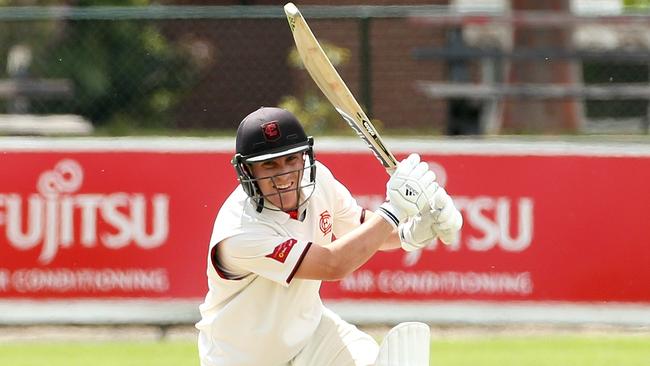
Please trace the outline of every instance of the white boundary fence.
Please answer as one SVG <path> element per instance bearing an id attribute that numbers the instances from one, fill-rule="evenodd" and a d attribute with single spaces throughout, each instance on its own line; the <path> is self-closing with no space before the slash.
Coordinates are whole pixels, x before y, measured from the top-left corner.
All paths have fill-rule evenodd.
<path id="1" fill-rule="evenodd" d="M 607 325 L 636 328 L 650 327 L 650 304 L 606 303 L 527 302 L 434 301 L 430 302 L 339 301 L 326 301 L 325 305 L 349 321 L 359 325 L 392 324 L 407 321 L 421 321 L 426 323 L 442 325 L 476 325 L 480 326 L 530 324 L 543 324 L 563 326 Z M 164 326 L 195 323 L 200 317 L 198 309 L 201 300 L 139 300 L 126 299 L 122 300 L 0 300 L 0 325 L 27 325 L 50 324 L 101 325 L 105 324 L 126 325 L 153 325 Z"/>

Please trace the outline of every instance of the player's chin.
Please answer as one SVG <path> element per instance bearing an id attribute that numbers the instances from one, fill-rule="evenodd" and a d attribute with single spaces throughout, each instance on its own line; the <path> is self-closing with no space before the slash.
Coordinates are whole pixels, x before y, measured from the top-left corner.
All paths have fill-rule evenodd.
<path id="1" fill-rule="evenodd" d="M 298 199 L 297 194 L 295 190 L 284 192 L 278 194 L 273 197 L 272 203 L 283 210 L 292 210 L 296 208 L 298 203 Z"/>

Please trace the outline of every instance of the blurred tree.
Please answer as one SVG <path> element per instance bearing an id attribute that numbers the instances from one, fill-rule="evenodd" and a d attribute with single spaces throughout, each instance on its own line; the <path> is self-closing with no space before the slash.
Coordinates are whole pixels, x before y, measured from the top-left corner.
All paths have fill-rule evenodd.
<path id="1" fill-rule="evenodd" d="M 15 27 L 14 39 L 2 39 L 2 46 L 17 42 L 26 43 L 32 47 L 34 61 L 30 73 L 39 77 L 64 78 L 72 80 L 75 88 L 74 101 L 38 103 L 32 107 L 34 113 L 73 113 L 82 115 L 97 125 L 110 125 L 122 131 L 132 127 L 156 128 L 173 126 L 172 110 L 196 79 L 194 64 L 182 46 L 171 43 L 158 25 L 152 21 L 134 20 L 65 20 L 38 22 L 38 27 L 34 27 L 35 22 L 16 22 L 12 24 L 2 24 L 3 27 Z M 81 7 L 109 5 L 113 6 L 148 5 L 150 0 L 78 0 L 73 5 Z M 50 5 L 53 1 L 37 1 L 38 5 Z M 28 38 L 21 32 L 22 28 L 31 30 Z M 20 1 L 4 0 L 9 5 L 18 5 Z"/>
<path id="2" fill-rule="evenodd" d="M 27 68 L 19 73 L 24 74 L 28 72 L 29 65 L 33 59 L 33 55 L 32 51 L 33 45 L 45 44 L 50 36 L 56 32 L 56 23 L 52 21 L 26 22 L 16 21 L 4 21 L 0 23 L 0 79 L 8 78 L 14 75 L 16 70 L 11 71 L 18 65 L 9 65 L 11 56 L 12 50 L 21 50 L 22 58 L 20 68 Z M 0 7 L 28 5 L 33 4 L 20 0 L 0 0 Z M 0 101 L 0 111 L 8 111 L 10 108 L 6 106 L 12 102 L 4 99 Z M 43 5 L 51 5 L 56 1 L 42 1 Z"/>
<path id="3" fill-rule="evenodd" d="M 291 67 L 300 71 L 301 75 L 300 79 L 307 78 L 304 90 L 299 96 L 291 95 L 282 97 L 279 106 L 288 110 L 295 114 L 309 132 L 315 134 L 332 131 L 340 128 L 344 125 L 340 123 L 341 117 L 311 79 L 303 64 L 301 57 L 295 46 L 293 46 L 288 54 L 287 61 Z M 334 66 L 339 67 L 348 62 L 350 57 L 350 50 L 337 46 L 328 42 L 322 42 L 323 49 Z"/>
<path id="4" fill-rule="evenodd" d="M 650 0 L 624 0 L 623 3 L 625 7 L 634 8 L 650 8 Z"/>
<path id="5" fill-rule="evenodd" d="M 305 82 L 306 86 L 300 96 L 289 95 L 282 97 L 279 106 L 288 110 L 295 114 L 304 126 L 307 131 L 312 134 L 329 133 L 341 131 L 349 132 L 349 128 L 342 118 L 323 94 L 310 77 L 295 46 L 289 52 L 287 59 L 288 63 L 292 68 L 300 70 L 301 75 L 300 79 L 307 79 Z M 350 57 L 350 50 L 340 47 L 328 42 L 321 42 L 321 45 L 331 63 L 338 69 L 349 61 Z M 374 126 L 380 129 L 383 124 L 380 120 L 374 119 L 372 121 Z"/>

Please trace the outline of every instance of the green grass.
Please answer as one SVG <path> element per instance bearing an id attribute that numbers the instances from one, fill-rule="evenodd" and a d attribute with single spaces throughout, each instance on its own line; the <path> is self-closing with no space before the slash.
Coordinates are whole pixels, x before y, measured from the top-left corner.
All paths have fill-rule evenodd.
<path id="1" fill-rule="evenodd" d="M 437 340 L 432 343 L 431 351 L 432 365 L 445 366 L 613 366 L 645 366 L 650 365 L 650 336 L 641 337 L 637 336 L 596 337 L 592 336 L 556 336 L 538 337 L 502 337 L 478 339 Z"/>
<path id="2" fill-rule="evenodd" d="M 78 342 L 64 343 L 59 342 L 41 343 L 30 342 L 26 343 L 18 343 L 0 344 L 0 365 L 23 366 L 158 366 L 178 366 L 191 365 L 195 366 L 199 364 L 195 342 L 184 341 L 180 342 L 172 341 L 150 342 L 115 342 L 93 343 Z"/>
<path id="3" fill-rule="evenodd" d="M 442 366 L 634 366 L 646 366 L 650 364 L 650 336 L 609 336 L 493 337 L 454 339 L 437 339 L 432 342 L 431 351 L 431 365 Z M 87 366 L 116 366 L 172 366 L 199 365 L 195 341 L 162 341 L 160 342 L 118 342 L 96 343 L 75 342 L 69 343 L 56 342 L 42 343 L 37 342 L 0 344 L 0 365 L 25 366 Z"/>

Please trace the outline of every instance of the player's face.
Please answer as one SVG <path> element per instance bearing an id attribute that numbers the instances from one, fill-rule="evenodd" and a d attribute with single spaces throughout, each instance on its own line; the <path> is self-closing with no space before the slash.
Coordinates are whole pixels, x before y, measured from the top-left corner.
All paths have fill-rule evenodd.
<path id="1" fill-rule="evenodd" d="M 258 185 L 262 193 L 270 203 L 279 208 L 286 211 L 296 209 L 299 201 L 300 187 L 300 183 L 304 166 L 304 153 L 297 153 L 258 163 L 251 164 L 251 172 L 257 180 Z"/>

